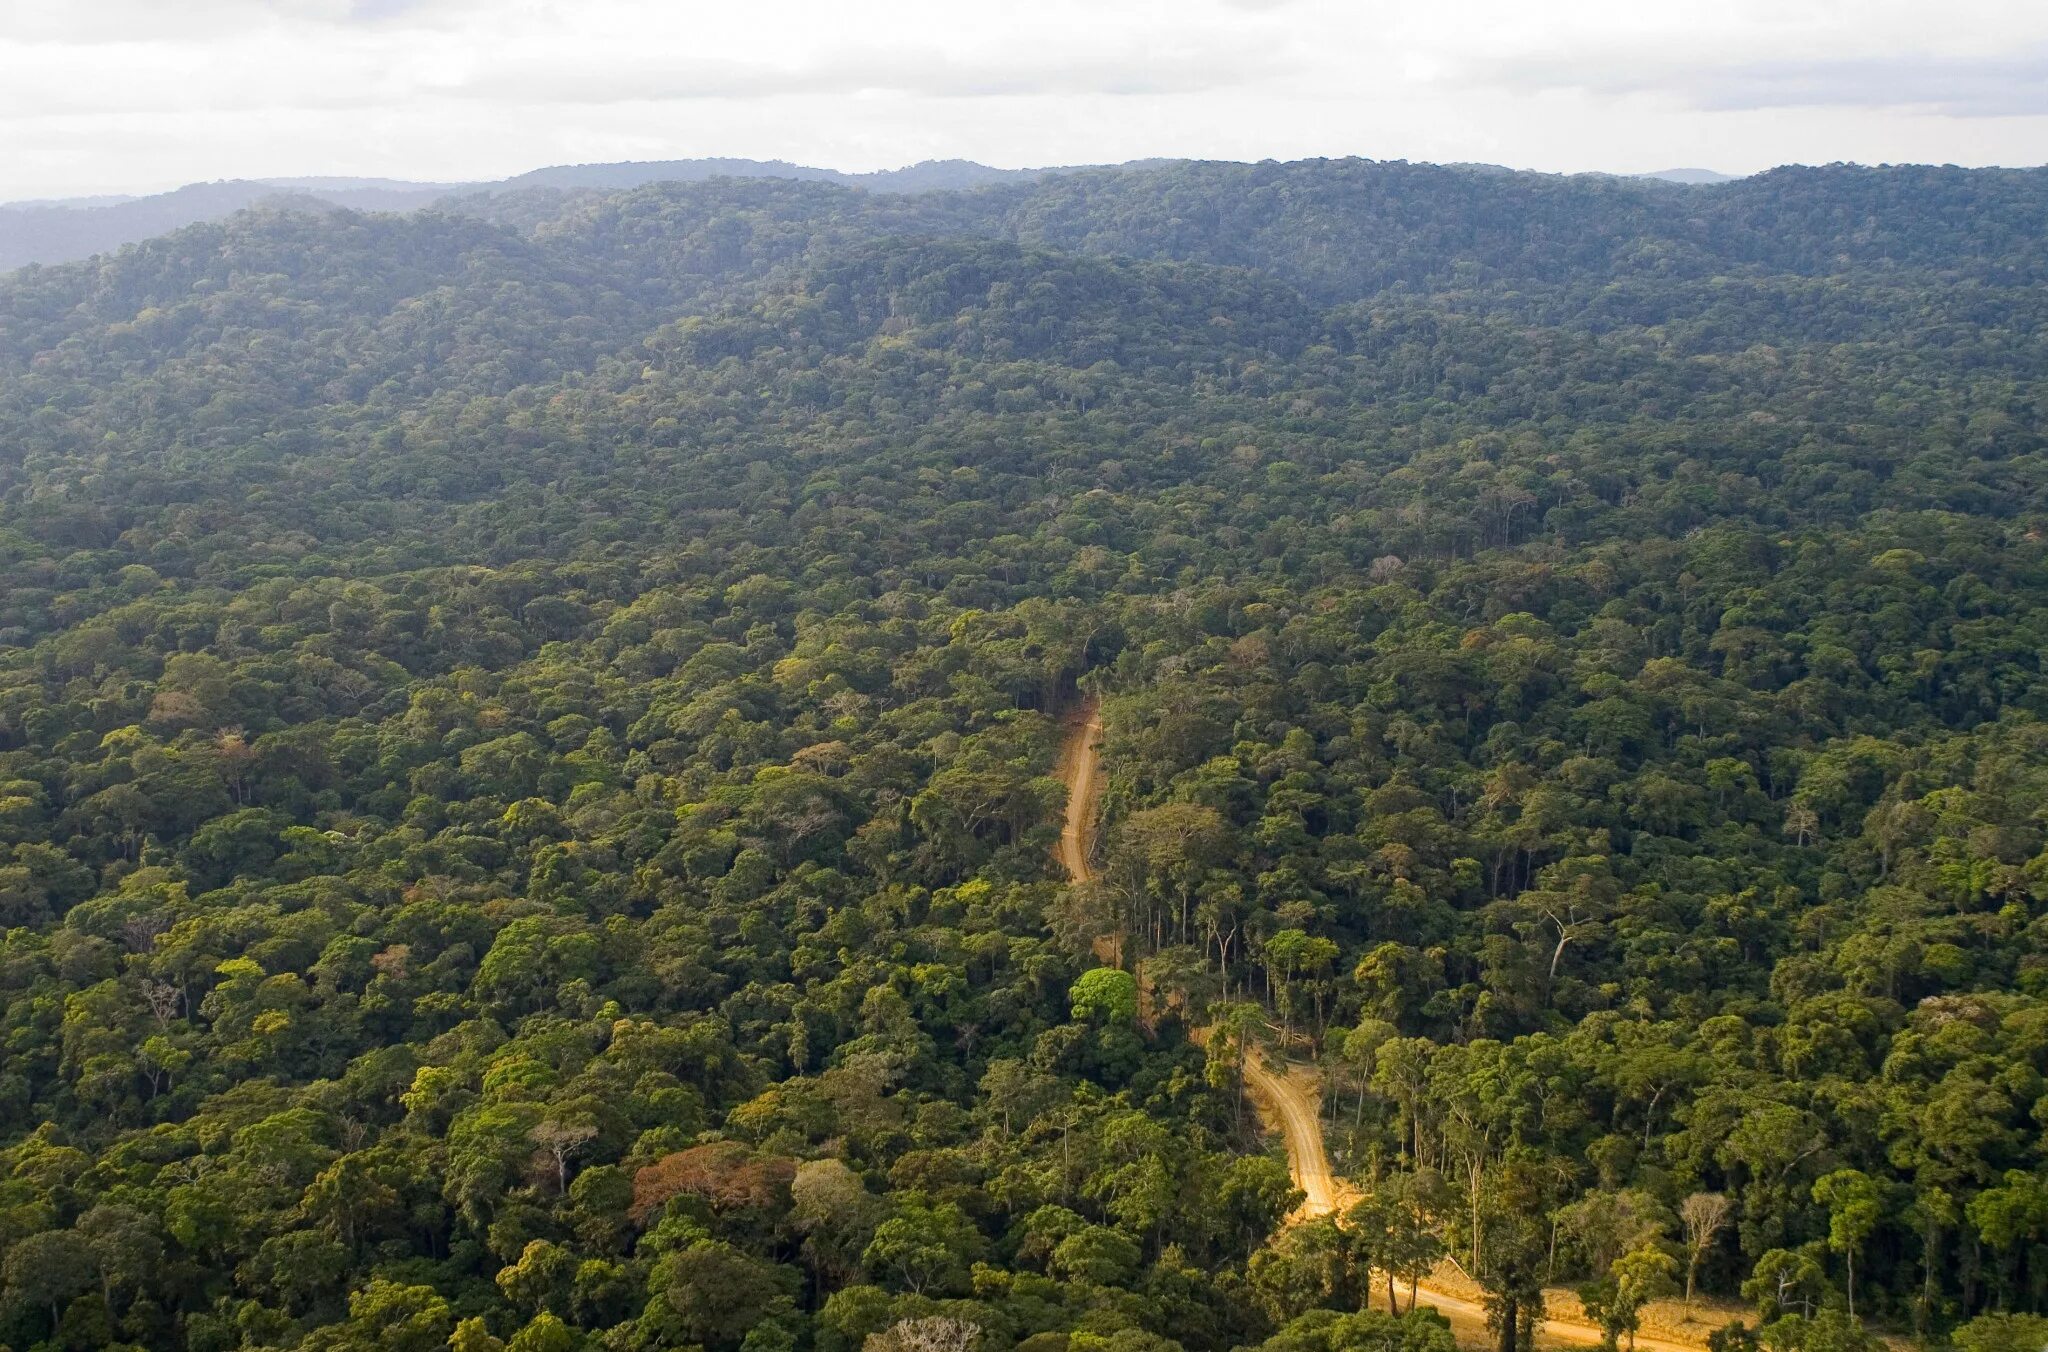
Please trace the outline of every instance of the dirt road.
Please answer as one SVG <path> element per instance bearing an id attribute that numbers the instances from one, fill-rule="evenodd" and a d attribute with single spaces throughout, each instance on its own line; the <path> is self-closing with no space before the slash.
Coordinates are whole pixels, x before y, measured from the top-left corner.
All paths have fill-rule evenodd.
<path id="1" fill-rule="evenodd" d="M 1256 1052 L 1246 1058 L 1244 1070 L 1248 1088 L 1255 1099 L 1268 1109 L 1282 1131 L 1291 1172 L 1306 1198 L 1295 1214 L 1298 1220 L 1326 1215 L 1338 1209 L 1342 1189 L 1331 1171 L 1322 1140 L 1317 1108 L 1311 1093 L 1286 1072 L 1274 1073 Z"/>
<path id="2" fill-rule="evenodd" d="M 1098 744 L 1102 729 L 1098 702 L 1089 697 L 1066 718 L 1066 732 L 1058 769 L 1069 794 L 1059 849 L 1060 862 L 1075 883 L 1088 883 L 1095 877 L 1091 862 L 1100 785 Z"/>
<path id="3" fill-rule="evenodd" d="M 1069 713 L 1065 721 L 1065 732 L 1057 770 L 1068 791 L 1068 799 L 1057 856 L 1062 866 L 1075 883 L 1087 884 L 1096 878 L 1092 860 L 1101 784 L 1099 741 L 1102 730 L 1098 701 L 1090 696 Z M 1095 958 L 1108 965 L 1122 967 L 1121 935 L 1102 935 L 1093 942 Z"/>
<path id="4" fill-rule="evenodd" d="M 1444 1313 L 1462 1343 L 1492 1345 L 1492 1334 L 1485 1328 L 1485 1307 L 1476 1299 L 1457 1295 L 1429 1285 L 1422 1285 L 1416 1291 L 1420 1303 Z M 1537 1331 L 1540 1346 L 1598 1346 L 1604 1341 L 1601 1331 L 1590 1323 L 1551 1318 L 1540 1321 Z M 1701 1342 L 1684 1342 L 1643 1332 L 1637 1334 L 1632 1345 L 1637 1352 L 1702 1352 L 1705 1334 L 1703 1329 Z M 1384 1292 L 1385 1280 L 1383 1276 L 1378 1281 L 1379 1291 Z"/>

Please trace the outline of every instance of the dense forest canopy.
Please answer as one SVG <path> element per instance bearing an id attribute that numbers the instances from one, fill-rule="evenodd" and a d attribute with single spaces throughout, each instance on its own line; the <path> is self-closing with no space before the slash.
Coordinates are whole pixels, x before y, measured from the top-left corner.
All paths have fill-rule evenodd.
<path id="1" fill-rule="evenodd" d="M 2048 1339 L 2048 288 L 2048 172 L 1828 166 L 1707 188 L 1342 161 L 1090 172 L 953 193 L 875 194 L 826 183 L 734 180 L 467 199 L 411 217 L 259 209 L 90 260 L 0 277 L 0 1343 L 10 1347 L 781 1352 L 1449 1352 L 1452 1332 L 1428 1311 L 1366 1309 L 1376 1273 L 1418 1274 L 1448 1253 L 1483 1288 L 1502 1343 L 1527 1343 L 1546 1287 L 1570 1286 L 1614 1341 L 1667 1291 L 1744 1309 L 1721 1352 L 1863 1352 L 1879 1335 L 2015 1352 Z M 1360 1200 L 1341 1219 L 1284 1225 L 1300 1194 L 1247 1106 L 1244 1069 L 1261 1041 L 1321 1065 L 1333 1157 Z M 1074 888 L 1058 866 L 1060 716 L 1099 698 L 1107 779 L 1097 881 Z"/>

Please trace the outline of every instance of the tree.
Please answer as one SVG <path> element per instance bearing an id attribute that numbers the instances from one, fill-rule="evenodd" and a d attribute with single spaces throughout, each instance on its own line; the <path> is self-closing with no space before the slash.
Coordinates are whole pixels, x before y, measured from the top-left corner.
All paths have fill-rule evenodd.
<path id="1" fill-rule="evenodd" d="M 1058 1240 L 1049 1255 L 1048 1268 L 1052 1275 L 1063 1280 L 1083 1280 L 1102 1286 L 1117 1286 L 1127 1283 L 1140 1266 L 1143 1254 L 1137 1242 L 1114 1227 L 1084 1224 Z"/>
<path id="2" fill-rule="evenodd" d="M 1255 1003 L 1244 1001 L 1226 1001 L 1210 1007 L 1210 1023 L 1204 1043 L 1206 1081 L 1213 1088 L 1235 1087 L 1240 1119 L 1244 1101 L 1244 1065 L 1247 1057 L 1258 1055 L 1255 1043 L 1264 1013 Z"/>
<path id="3" fill-rule="evenodd" d="M 1848 1314 L 1853 1318 L 1855 1313 L 1855 1257 L 1882 1217 L 1882 1192 L 1878 1184 L 1860 1171 L 1845 1168 L 1829 1174 L 1815 1182 L 1812 1200 L 1827 1207 L 1829 1214 L 1828 1247 L 1845 1257 Z"/>
<path id="4" fill-rule="evenodd" d="M 1259 1347 L 1259 1352 L 1453 1352 L 1457 1345 L 1447 1322 L 1433 1310 L 1396 1317 L 1370 1310 L 1347 1314 L 1329 1310 L 1310 1310 L 1289 1322 Z"/>
<path id="5" fill-rule="evenodd" d="M 530 1314 L 544 1313 L 566 1306 L 570 1281 L 576 1265 L 576 1259 L 573 1253 L 545 1239 L 533 1239 L 526 1244 L 516 1262 L 500 1269 L 495 1278 L 497 1287 L 513 1305 Z"/>
<path id="6" fill-rule="evenodd" d="M 928 1316 L 900 1321 L 881 1332 L 869 1335 L 862 1345 L 862 1352 L 977 1352 L 984 1331 L 979 1325 L 967 1320 L 945 1316 Z"/>
<path id="7" fill-rule="evenodd" d="M 534 1126 L 530 1134 L 531 1138 L 550 1164 L 554 1173 L 558 1195 L 567 1195 L 569 1180 L 569 1160 L 599 1134 L 595 1122 L 583 1119 L 565 1121 L 547 1117 Z"/>
<path id="8" fill-rule="evenodd" d="M 1420 1278 L 1432 1270 L 1445 1251 L 1431 1224 L 1431 1215 L 1442 1208 L 1441 1183 L 1432 1175 L 1396 1174 L 1383 1178 L 1370 1194 L 1352 1206 L 1346 1215 L 1346 1225 L 1357 1234 L 1360 1247 L 1386 1276 L 1390 1312 L 1401 1313 L 1397 1282 L 1404 1280 L 1411 1286 L 1409 1311 L 1415 1310 Z"/>
<path id="9" fill-rule="evenodd" d="M 1683 1300 L 1686 1314 L 1689 1319 L 1698 1269 L 1730 1214 L 1732 1205 L 1724 1193 L 1696 1192 L 1688 1195 L 1680 1205 L 1678 1213 L 1683 1226 L 1687 1257 Z"/>
<path id="10" fill-rule="evenodd" d="M 797 1273 L 746 1253 L 722 1240 L 700 1239 L 658 1260 L 651 1278 L 678 1319 L 681 1332 L 689 1341 L 702 1344 L 709 1352 L 732 1352 L 753 1327 L 795 1297 Z"/>
<path id="11" fill-rule="evenodd" d="M 360 1152 L 342 1156 L 316 1176 L 300 1197 L 299 1214 L 351 1250 L 402 1217 L 401 1197 Z"/>
<path id="12" fill-rule="evenodd" d="M 1669 1213 L 1655 1197 L 1640 1189 L 1609 1190 L 1596 1189 L 1557 1211 L 1555 1219 L 1561 1228 L 1573 1237 L 1584 1254 L 1588 1270 L 1604 1279 L 1613 1263 L 1627 1252 L 1660 1242 L 1668 1229 Z"/>
<path id="13" fill-rule="evenodd" d="M 1876 1352 L 1885 1345 L 1866 1330 L 1860 1322 L 1839 1309 L 1828 1308 L 1811 1315 L 1788 1315 L 1759 1330 L 1762 1345 L 1770 1352 Z"/>
<path id="14" fill-rule="evenodd" d="M 1477 1242 L 1477 1259 L 1472 1274 L 1483 1290 L 1489 1328 L 1496 1336 L 1498 1352 L 1529 1352 L 1544 1311 L 1543 1278 L 1548 1249 L 1542 1174 L 1534 1160 L 1517 1155 L 1489 1173 L 1479 1206 L 1485 1222 Z"/>
<path id="15" fill-rule="evenodd" d="M 1296 1011 L 1296 980 L 1312 978 L 1334 963 L 1339 951 L 1334 941 L 1322 936 L 1312 936 L 1301 930 L 1289 928 L 1278 931 L 1267 938 L 1261 948 L 1268 975 L 1268 987 L 1274 994 L 1283 1019 L 1283 1039 L 1291 1032 L 1293 1015 Z"/>
<path id="16" fill-rule="evenodd" d="M 1106 871 L 1112 885 L 1145 898 L 1139 934 L 1152 950 L 1193 941 L 1194 903 L 1201 881 L 1226 852 L 1230 837 L 1229 823 L 1214 807 L 1193 803 L 1168 803 L 1131 813 L 1116 827 L 1113 850 Z"/>
<path id="17" fill-rule="evenodd" d="M 2048 1345 L 2048 1315 L 2031 1314 L 1989 1313 L 1979 1315 L 1951 1331 L 1949 1339 L 1960 1352 L 2037 1352 Z"/>
<path id="18" fill-rule="evenodd" d="M 433 1352 L 445 1345 L 455 1324 L 449 1303 L 430 1287 L 398 1283 L 379 1277 L 349 1297 L 349 1341 L 341 1345 L 350 1349 L 380 1347 L 399 1352 Z"/>
<path id="19" fill-rule="evenodd" d="M 506 1343 L 506 1352 L 573 1352 L 582 1344 L 578 1334 L 553 1314 L 543 1312 L 536 1315 Z"/>
<path id="20" fill-rule="evenodd" d="M 808 1160 L 798 1165 L 791 1188 L 791 1218 L 804 1239 L 804 1253 L 821 1285 L 841 1283 L 859 1269 L 859 1258 L 887 1206 L 867 1190 L 861 1179 L 842 1160 Z"/>
<path id="21" fill-rule="evenodd" d="M 484 1319 L 473 1316 L 459 1321 L 450 1337 L 449 1344 L 450 1352 L 505 1352 L 505 1343 L 490 1333 Z"/>
<path id="22" fill-rule="evenodd" d="M 47 1309 L 53 1330 L 59 1321 L 62 1306 L 91 1288 L 95 1280 L 93 1252 L 86 1238 L 70 1230 L 49 1230 L 27 1236 L 11 1245 L 0 1268 L 0 1276 L 11 1299 L 24 1304 Z"/>
<path id="23" fill-rule="evenodd" d="M 2004 1175 L 2001 1186 L 1984 1189 L 1969 1201 L 1964 1211 L 1984 1241 L 2006 1261 L 2000 1263 L 1998 1278 L 2001 1305 L 2007 1293 L 2007 1273 L 2010 1258 L 2048 1235 L 2048 1177 L 2008 1169 Z"/>
<path id="24" fill-rule="evenodd" d="M 1795 1303 L 1810 1315 L 1824 1286 L 1824 1272 L 1814 1244 L 1794 1250 L 1772 1249 L 1759 1258 L 1749 1279 L 1742 1284 L 1741 1294 L 1758 1308 L 1761 1323 L 1766 1324 L 1788 1312 Z"/>
<path id="25" fill-rule="evenodd" d="M 1677 1260 L 1660 1248 L 1644 1245 L 1617 1258 L 1610 1267 L 1606 1280 L 1585 1292 L 1587 1310 L 1595 1315 L 1603 1331 L 1603 1345 L 1612 1351 L 1621 1335 L 1625 1333 L 1632 1352 L 1643 1306 L 1653 1300 L 1676 1291 Z"/>
<path id="26" fill-rule="evenodd" d="M 1131 973 L 1112 967 L 1097 967 L 1083 973 L 1070 990 L 1072 1014 L 1077 1021 L 1102 1020 L 1114 1026 L 1127 1026 L 1135 1022 L 1138 1011 L 1136 979 Z"/>
<path id="27" fill-rule="evenodd" d="M 643 1224 L 679 1194 L 701 1198 L 717 1214 L 772 1211 L 786 1204 L 796 1171 L 795 1162 L 785 1157 L 757 1154 L 738 1141 L 716 1141 L 669 1154 L 634 1172 L 631 1216 Z"/>
<path id="28" fill-rule="evenodd" d="M 138 1208 L 116 1203 L 103 1203 L 82 1214 L 74 1228 L 91 1250 L 91 1267 L 97 1271 L 104 1295 L 110 1307 L 114 1307 L 117 1292 L 139 1293 L 157 1275 L 164 1255 L 163 1242 L 152 1219 Z"/>
<path id="29" fill-rule="evenodd" d="M 957 1205 L 950 1202 L 932 1204 L 912 1195 L 899 1204 L 893 1217 L 879 1224 L 860 1261 L 879 1279 L 896 1281 L 903 1289 L 919 1295 L 951 1292 L 965 1286 L 968 1267 L 984 1247 L 980 1236 Z"/>
<path id="30" fill-rule="evenodd" d="M 1033 1070 L 1023 1060 L 998 1058 L 990 1062 L 979 1087 L 991 1110 L 999 1115 L 1003 1131 L 1007 1133 L 1033 1118 L 1050 1106 L 1060 1093 L 1060 1085 L 1055 1078 Z"/>
<path id="31" fill-rule="evenodd" d="M 1319 1217 L 1288 1228 L 1275 1242 L 1252 1255 L 1246 1274 L 1274 1323 L 1284 1323 L 1312 1308 L 1357 1308 L 1365 1284 L 1355 1264 L 1356 1252 L 1346 1232 L 1329 1217 Z"/>
<path id="32" fill-rule="evenodd" d="M 1264 1154 L 1234 1158 L 1223 1169 L 1214 1200 L 1218 1245 L 1229 1253 L 1246 1254 L 1265 1241 L 1303 1198 L 1303 1193 L 1294 1183 L 1284 1162 Z"/>

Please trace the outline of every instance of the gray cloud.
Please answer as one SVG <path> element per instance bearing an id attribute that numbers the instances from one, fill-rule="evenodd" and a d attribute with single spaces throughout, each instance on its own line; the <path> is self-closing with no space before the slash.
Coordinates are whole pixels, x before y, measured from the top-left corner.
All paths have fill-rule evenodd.
<path id="1" fill-rule="evenodd" d="M 427 0 L 353 0 L 347 16 L 350 21 L 375 23 L 403 16 L 421 8 Z"/>
<path id="2" fill-rule="evenodd" d="M 478 0 L 174 0 L 73 0 L 69 3 L 0 5 L 0 40 L 75 47 L 105 47 L 145 42 L 194 43 L 238 37 L 265 25 L 293 26 L 313 35 L 336 28 L 381 24 L 396 20 L 456 20 Z"/>
<path id="3" fill-rule="evenodd" d="M 1811 58 L 1687 65 L 1666 56 L 1587 54 L 1545 60 L 1508 62 L 1467 71 L 1472 83 L 1495 83 L 1523 92 L 1570 88 L 1606 95 L 1664 93 L 1702 111 L 1745 111 L 1790 108 L 1916 109 L 1959 118 L 2026 116 L 2048 113 L 2048 49 L 2037 48 L 2006 55 L 1957 57 L 1923 54 L 1868 58 Z"/>
<path id="4" fill-rule="evenodd" d="M 438 91 L 468 98 L 573 104 L 767 98 L 791 95 L 846 95 L 881 92 L 938 98 L 1074 95 L 1138 96 L 1193 93 L 1237 87 L 1285 73 L 1290 68 L 1277 49 L 1239 46 L 1227 51 L 1196 48 L 1153 52 L 1136 61 L 1115 53 L 1042 56 L 1021 54 L 1005 59 L 966 58 L 934 50 L 846 53 L 808 64 L 786 65 L 709 60 L 527 60 L 497 64 Z"/>

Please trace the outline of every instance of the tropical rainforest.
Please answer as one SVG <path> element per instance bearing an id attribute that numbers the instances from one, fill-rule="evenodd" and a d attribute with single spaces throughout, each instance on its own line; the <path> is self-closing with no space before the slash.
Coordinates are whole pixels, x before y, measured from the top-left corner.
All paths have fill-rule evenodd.
<path id="1" fill-rule="evenodd" d="M 1357 161 L 1170 165 L 929 194 L 741 180 L 463 198 L 414 216 L 258 209 L 83 261 L 0 276 L 0 1344 L 10 1348 L 453 1352 L 1451 1352 L 1454 1332 L 1399 1282 L 1453 1263 L 1478 1287 L 1502 1352 L 1532 1346 L 1549 1289 L 1572 1288 L 1612 1349 L 1660 1296 L 1718 1309 L 1717 1352 L 1863 1352 L 1890 1344 L 2033 1352 L 2048 1333 L 2048 172 L 1830 165 L 1707 187 Z M 1301 1195 L 1245 1087 L 1250 1058 L 1314 1063 L 1343 1210 L 1290 1225 Z M 1103 727 L 1094 878 L 1076 887 L 1059 864 L 1062 727 L 1085 708 Z"/>

